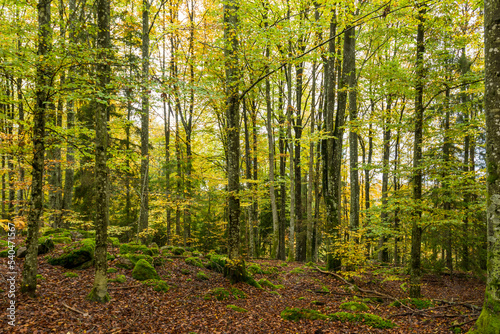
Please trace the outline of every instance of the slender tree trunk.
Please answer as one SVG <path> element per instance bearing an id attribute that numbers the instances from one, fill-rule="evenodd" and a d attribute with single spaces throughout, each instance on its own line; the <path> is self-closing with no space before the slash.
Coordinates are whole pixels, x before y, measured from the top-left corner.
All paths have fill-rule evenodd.
<path id="1" fill-rule="evenodd" d="M 149 212 L 149 93 L 149 20 L 150 4 L 149 0 L 143 0 L 142 17 L 142 44 L 141 48 L 142 56 L 142 79 L 141 114 L 141 166 L 140 170 L 141 178 L 141 186 L 140 216 L 138 228 L 138 232 L 140 233 L 148 229 Z M 142 236 L 139 236 L 142 242 L 147 242 L 146 238 Z"/>
<path id="2" fill-rule="evenodd" d="M 392 98 L 388 97 L 386 109 L 383 116 L 383 127 L 384 131 L 383 140 L 383 163 L 382 186 L 382 195 L 381 222 L 383 226 L 388 227 L 388 195 L 389 167 L 390 150 L 391 132 L 390 128 L 391 122 Z M 382 235 L 379 240 L 378 260 L 381 262 L 389 262 L 389 252 L 386 244 L 387 240 L 386 235 Z"/>
<path id="3" fill-rule="evenodd" d="M 446 175 L 450 167 L 450 137 L 449 133 L 450 121 L 450 90 L 448 87 L 446 90 L 446 103 L 445 108 L 446 108 L 444 124 L 444 135 L 443 152 L 444 168 L 442 177 L 444 181 L 445 180 L 443 185 L 444 189 L 444 196 L 445 200 L 443 204 L 443 208 L 446 213 L 446 218 L 449 218 L 449 213 L 451 209 L 451 204 L 449 200 L 450 192 L 449 183 L 446 179 Z M 452 274 L 453 270 L 452 251 L 452 227 L 450 222 L 444 227 L 446 228 L 445 235 L 446 261 L 446 265 Z M 468 157 L 464 160 L 467 161 Z"/>
<path id="4" fill-rule="evenodd" d="M 37 53 L 39 60 L 37 65 L 36 82 L 36 104 L 34 112 L 33 145 L 31 205 L 28 217 L 28 233 L 26 241 L 27 249 L 27 254 L 25 259 L 22 277 L 21 291 L 33 297 L 35 296 L 38 264 L 37 258 L 38 250 L 39 221 L 43 208 L 43 178 L 45 146 L 44 142 L 45 138 L 45 119 L 47 104 L 49 100 L 49 86 L 51 74 L 47 61 L 47 57 L 52 44 L 50 23 L 51 19 L 50 0 L 39 0 L 38 7 L 38 48 Z"/>
<path id="5" fill-rule="evenodd" d="M 424 16 L 426 13 L 426 6 L 418 2 L 418 17 L 417 38 L 416 42 L 417 46 L 416 65 L 416 86 L 415 109 L 414 153 L 413 160 L 413 198 L 415 207 L 413 216 L 412 229 L 410 287 L 409 293 L 411 298 L 420 298 L 421 294 L 421 249 L 422 227 L 419 225 L 422 214 L 420 203 L 422 196 L 422 185 L 423 173 L 421 168 L 423 135 L 423 116 L 424 110 L 423 101 L 424 57 L 425 48 L 424 39 Z"/>
<path id="6" fill-rule="evenodd" d="M 239 167 L 240 153 L 239 130 L 239 80 L 240 74 L 238 60 L 238 37 L 237 33 L 239 22 L 238 12 L 239 4 L 238 0 L 228 0 L 224 5 L 225 70 L 226 86 L 226 107 L 227 129 L 227 144 L 228 160 L 227 164 L 228 178 L 228 209 L 229 213 L 228 230 L 228 255 L 230 259 L 235 259 L 239 257 L 240 253 L 240 243 L 239 220 L 240 212 L 239 189 Z"/>
<path id="7" fill-rule="evenodd" d="M 306 261 L 313 261 L 313 252 L 314 248 L 313 243 L 313 230 L 314 226 L 313 219 L 313 195 L 314 163 L 314 145 L 315 145 L 312 141 L 309 145 L 309 164 L 307 195 L 307 225 L 306 248 Z M 310 118 L 311 120 L 310 128 L 311 136 L 313 136 L 315 129 L 316 123 L 315 125 L 316 90 L 316 62 L 313 62 L 312 67 L 312 89 L 311 112 Z"/>
<path id="8" fill-rule="evenodd" d="M 285 232 L 286 228 L 286 183 L 284 182 L 286 174 L 286 150 L 285 127 L 285 122 L 283 98 L 284 94 L 283 82 L 281 80 L 279 87 L 278 109 L 279 111 L 279 142 L 280 164 L 280 203 L 279 220 L 278 243 L 278 259 L 284 261 L 286 257 Z"/>
<path id="9" fill-rule="evenodd" d="M 252 165 L 250 151 L 250 145 L 248 124 L 248 120 L 247 113 L 248 113 L 246 99 L 243 99 L 242 103 L 243 107 L 244 128 L 245 148 L 245 159 L 246 173 L 245 177 L 247 180 L 247 188 L 250 193 L 252 190 L 252 185 L 251 181 L 252 177 Z M 254 242 L 253 238 L 252 211 L 252 205 L 247 206 L 247 240 L 249 256 L 252 259 L 255 255 Z"/>
<path id="10" fill-rule="evenodd" d="M 500 31 L 497 20 L 500 16 L 500 0 L 489 0 L 484 3 L 484 11 L 485 15 L 484 24 L 485 46 L 485 94 L 484 98 L 486 119 L 486 154 L 488 195 L 487 199 L 488 245 L 488 275 L 484 303 L 481 314 L 471 332 L 480 334 L 493 333 L 498 333 L 498 325 L 500 321 L 500 289 L 498 283 L 500 279 L 500 231 L 499 227 L 500 223 L 500 113 L 498 107 L 500 103 L 500 80 L 498 76 L 500 69 L 500 59 L 497 54 L 500 47 Z"/>

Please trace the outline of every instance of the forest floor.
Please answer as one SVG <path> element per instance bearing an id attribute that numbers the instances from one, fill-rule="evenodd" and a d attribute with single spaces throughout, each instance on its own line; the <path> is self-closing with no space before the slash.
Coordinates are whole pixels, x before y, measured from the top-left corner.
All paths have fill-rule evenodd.
<path id="1" fill-rule="evenodd" d="M 340 333 L 457 333 L 466 332 L 478 317 L 484 296 L 485 283 L 467 273 L 456 273 L 452 276 L 448 275 L 425 274 L 422 283 L 423 300 L 397 307 L 393 304 L 397 300 L 405 304 L 407 276 L 397 272 L 392 268 L 372 268 L 346 281 L 301 263 L 270 260 L 253 260 L 268 274 L 254 274 L 257 280 L 264 278 L 283 287 L 275 289 L 267 287 L 259 289 L 244 283 L 232 285 L 222 274 L 188 265 L 183 258 L 174 258 L 156 269 L 161 278 L 167 282 L 171 288 L 166 292 L 155 292 L 152 287 L 135 280 L 131 276 L 132 270 L 122 269 L 107 276 L 125 275 L 126 279 L 123 283 L 109 282 L 111 301 L 105 304 L 89 302 L 85 298 L 92 288 L 94 267 L 83 270 L 70 270 L 48 264 L 42 254 L 39 258 L 39 273 L 43 278 L 38 280 L 37 298 L 32 299 L 16 291 L 16 327 L 9 326 L 6 314 L 9 301 L 7 297 L 7 258 L 0 258 L 1 289 L 0 308 L 0 333 L 73 333 L 147 333 Z M 363 300 L 369 309 L 364 313 L 371 313 L 392 321 L 396 326 L 390 329 L 373 328 L 362 322 L 345 322 L 329 320 L 285 320 L 279 314 L 288 307 L 317 310 L 325 315 L 345 310 L 340 308 L 342 303 Z M 237 298 L 231 294 L 224 301 L 206 297 L 217 288 L 231 289 L 235 287 L 247 294 L 246 298 Z M 21 281 L 22 259 L 16 259 L 18 266 L 17 285 Z M 201 270 L 209 276 L 209 280 L 199 280 L 196 275 Z M 69 271 L 78 273 L 78 277 L 67 277 L 63 274 Z M 235 305 L 245 310 L 236 311 L 227 305 Z M 118 248 L 111 248 L 109 253 L 118 254 Z M 55 253 L 63 246 L 57 245 Z M 110 261 L 109 266 L 113 267 L 114 262 Z"/>

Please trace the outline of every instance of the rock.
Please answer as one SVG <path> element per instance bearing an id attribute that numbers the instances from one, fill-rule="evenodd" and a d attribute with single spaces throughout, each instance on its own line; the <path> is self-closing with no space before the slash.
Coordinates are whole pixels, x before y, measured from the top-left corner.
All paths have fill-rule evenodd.
<path id="1" fill-rule="evenodd" d="M 159 277 L 156 271 L 152 265 L 144 259 L 140 259 L 136 264 L 132 272 L 132 276 L 134 279 L 142 281 L 150 279 L 159 279 Z"/>
<path id="2" fill-rule="evenodd" d="M 27 248 L 23 246 L 22 246 L 18 248 L 17 253 L 17 257 L 20 258 L 24 258 L 26 256 L 27 252 Z"/>
<path id="3" fill-rule="evenodd" d="M 116 267 L 118 267 L 126 269 L 130 269 L 134 268 L 134 264 L 133 263 L 130 259 L 122 257 L 119 257 L 116 264 Z"/>
<path id="4" fill-rule="evenodd" d="M 72 240 L 79 240 L 83 239 L 84 236 L 80 233 L 77 231 L 70 231 L 71 236 Z"/>
<path id="5" fill-rule="evenodd" d="M 48 261 L 49 264 L 62 266 L 65 268 L 70 269 L 80 267 L 87 262 L 92 261 L 94 257 L 95 241 L 92 239 L 84 239 L 73 247 L 69 249 L 59 257 L 51 258 Z"/>
<path id="6" fill-rule="evenodd" d="M 52 238 L 48 237 L 43 237 L 38 240 L 38 255 L 42 255 L 51 252 L 54 248 L 55 247 Z"/>

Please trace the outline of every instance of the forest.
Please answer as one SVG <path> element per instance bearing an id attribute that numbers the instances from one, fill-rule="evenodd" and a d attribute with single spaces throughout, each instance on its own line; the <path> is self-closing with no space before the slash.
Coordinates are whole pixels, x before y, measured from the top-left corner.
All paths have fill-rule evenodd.
<path id="1" fill-rule="evenodd" d="M 253 1 L 229 0 L 0 0 L 0 219 L 1 333 L 463 333 L 500 333 L 500 74 L 500 29 L 500 0 L 259 0 Z"/>

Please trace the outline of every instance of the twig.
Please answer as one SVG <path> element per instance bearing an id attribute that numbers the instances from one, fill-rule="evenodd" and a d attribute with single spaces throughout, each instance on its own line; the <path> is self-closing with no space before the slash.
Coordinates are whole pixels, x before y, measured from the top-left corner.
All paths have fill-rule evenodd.
<path id="1" fill-rule="evenodd" d="M 89 314 L 76 309 L 69 306 L 64 303 L 62 303 L 62 305 L 71 310 L 84 316 L 85 317 L 89 316 Z"/>
<path id="2" fill-rule="evenodd" d="M 476 321 L 478 318 L 479 317 L 475 317 L 467 321 L 454 325 L 453 325 L 448 328 L 452 329 L 450 328 L 460 327 L 469 323 L 472 322 Z"/>

